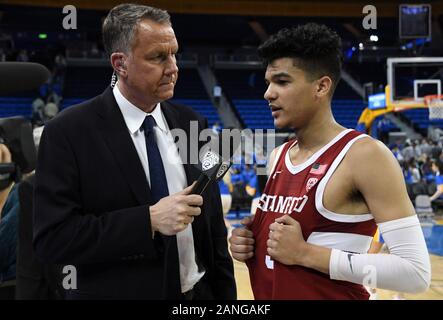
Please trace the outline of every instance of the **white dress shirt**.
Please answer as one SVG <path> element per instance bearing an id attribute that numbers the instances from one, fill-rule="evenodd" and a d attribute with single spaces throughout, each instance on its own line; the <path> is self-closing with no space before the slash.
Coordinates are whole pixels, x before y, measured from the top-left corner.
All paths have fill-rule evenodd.
<path id="1" fill-rule="evenodd" d="M 157 143 L 165 171 L 169 193 L 171 195 L 181 191 L 187 187 L 187 180 L 183 165 L 168 125 L 161 110 L 160 104 L 157 104 L 152 113 L 146 113 L 134 105 L 125 98 L 120 91 L 117 83 L 113 90 L 114 96 L 121 111 L 139 157 L 144 169 L 147 179 L 150 185 L 149 159 L 148 160 L 144 133 L 140 129 L 147 115 L 153 116 L 157 125 L 154 129 Z M 199 273 L 195 258 L 195 251 L 192 227 L 189 223 L 187 228 L 176 235 L 179 255 L 181 288 L 182 292 L 186 292 L 193 288 L 196 283 L 203 277 L 204 271 Z M 147 234 L 151 231 L 147 229 Z"/>

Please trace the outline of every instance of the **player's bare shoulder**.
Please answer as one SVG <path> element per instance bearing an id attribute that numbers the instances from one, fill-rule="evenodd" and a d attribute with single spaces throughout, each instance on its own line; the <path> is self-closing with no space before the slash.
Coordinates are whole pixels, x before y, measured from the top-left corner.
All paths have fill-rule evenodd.
<path id="1" fill-rule="evenodd" d="M 362 169 L 366 166 L 371 167 L 380 165 L 380 161 L 384 161 L 381 163 L 392 162 L 396 162 L 391 151 L 380 141 L 368 136 L 363 137 L 354 142 L 348 153 L 348 157 L 352 165 Z"/>
<path id="2" fill-rule="evenodd" d="M 351 170 L 352 179 L 356 185 L 381 185 L 379 184 L 391 185 L 395 182 L 403 182 L 403 175 L 400 166 L 392 153 L 382 142 L 370 137 L 365 137 L 356 141 L 349 150 L 346 159 L 348 169 Z"/>

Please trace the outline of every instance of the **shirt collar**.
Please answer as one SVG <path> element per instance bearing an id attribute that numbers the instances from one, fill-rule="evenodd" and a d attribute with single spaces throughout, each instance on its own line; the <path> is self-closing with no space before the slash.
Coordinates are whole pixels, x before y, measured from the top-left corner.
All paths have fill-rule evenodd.
<path id="1" fill-rule="evenodd" d="M 152 115 L 156 122 L 158 128 L 165 133 L 169 132 L 159 102 L 151 113 L 147 113 L 143 111 L 137 107 L 124 97 L 116 84 L 113 89 L 113 93 L 124 118 L 126 124 L 132 135 L 139 130 L 143 123 L 147 115 Z"/>

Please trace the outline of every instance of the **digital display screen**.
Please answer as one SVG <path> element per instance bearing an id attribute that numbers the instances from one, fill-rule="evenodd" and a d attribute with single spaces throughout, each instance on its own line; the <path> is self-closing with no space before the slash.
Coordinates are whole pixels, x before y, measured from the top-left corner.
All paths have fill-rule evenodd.
<path id="1" fill-rule="evenodd" d="M 423 38 L 431 38 L 431 6 L 427 4 L 411 5 L 403 4 L 399 6 L 399 37 L 404 39 Z"/>
<path id="2" fill-rule="evenodd" d="M 386 107 L 386 97 L 384 93 L 380 93 L 378 94 L 370 95 L 368 98 L 368 108 L 372 110 L 381 109 Z"/>

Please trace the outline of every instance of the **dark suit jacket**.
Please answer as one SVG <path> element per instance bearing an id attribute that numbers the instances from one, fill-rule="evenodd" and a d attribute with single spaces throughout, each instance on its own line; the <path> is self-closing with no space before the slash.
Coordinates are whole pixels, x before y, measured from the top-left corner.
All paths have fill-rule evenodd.
<path id="1" fill-rule="evenodd" d="M 176 237 L 158 236 L 152 239 L 149 208 L 152 203 L 149 186 L 141 163 L 111 89 L 109 87 L 103 94 L 83 103 L 66 109 L 46 125 L 40 142 L 36 178 L 34 221 L 34 246 L 38 257 L 47 263 L 74 265 L 77 271 L 77 289 L 68 293 L 68 298 L 77 299 L 125 298 L 130 299 L 181 299 L 178 255 Z M 236 299 L 236 291 L 232 261 L 227 248 L 227 235 L 223 218 L 218 186 L 214 183 L 205 192 L 202 213 L 192 224 L 196 254 L 200 265 L 207 271 L 197 289 L 196 298 Z M 189 139 L 190 121 L 198 121 L 200 129 L 207 126 L 207 121 L 190 108 L 165 102 L 160 105 L 171 130 L 179 127 L 186 131 Z M 200 173 L 193 165 L 184 165 L 188 184 L 197 179 Z"/>

